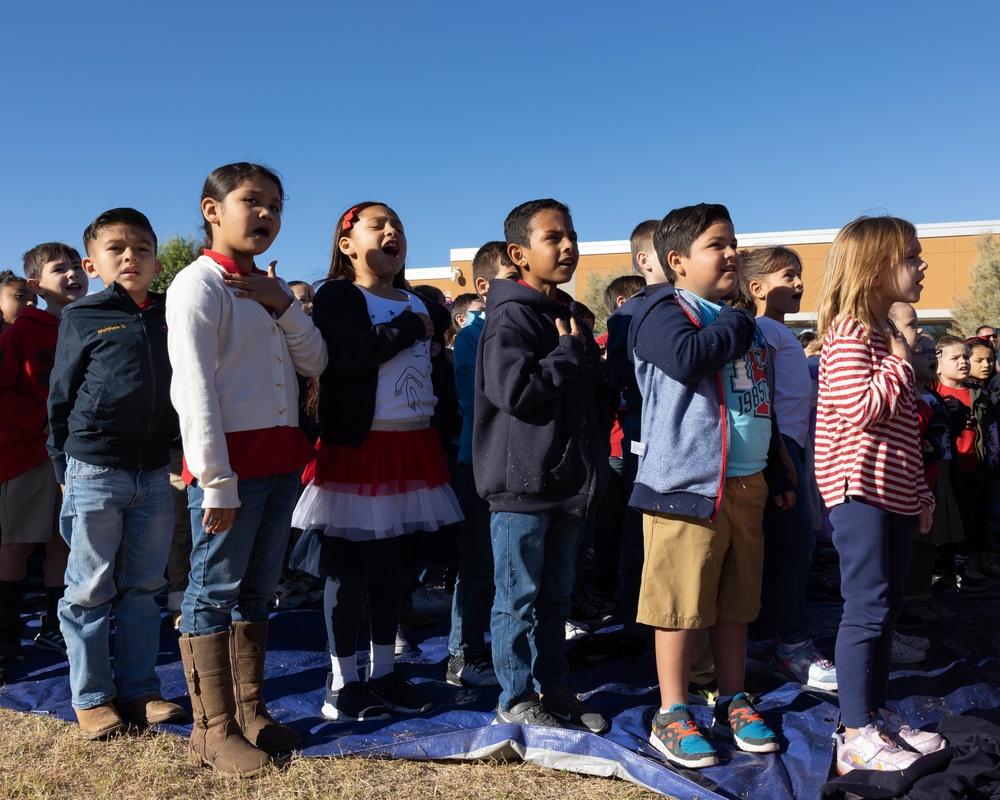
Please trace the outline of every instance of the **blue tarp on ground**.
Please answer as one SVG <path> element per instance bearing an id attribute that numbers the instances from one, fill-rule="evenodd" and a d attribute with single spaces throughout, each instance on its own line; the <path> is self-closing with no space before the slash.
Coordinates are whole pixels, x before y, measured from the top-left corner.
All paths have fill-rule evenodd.
<path id="1" fill-rule="evenodd" d="M 832 734 L 838 713 L 837 696 L 755 675 L 763 694 L 759 709 L 784 738 L 779 754 L 764 756 L 743 753 L 713 736 L 722 760 L 719 766 L 699 771 L 678 771 L 667 765 L 647 741 L 650 719 L 658 700 L 652 655 L 634 655 L 578 669 L 569 681 L 596 708 L 614 719 L 612 730 L 604 737 L 562 730 L 542 730 L 513 725 L 492 725 L 498 689 L 458 689 L 442 681 L 447 657 L 445 623 L 414 636 L 422 652 L 397 658 L 400 670 L 423 688 L 435 705 L 427 715 L 358 723 L 329 723 L 319 715 L 329 665 L 321 609 L 313 606 L 272 615 L 265 693 L 274 716 L 297 729 L 302 735 L 304 756 L 359 755 L 420 760 L 519 758 L 544 766 L 590 774 L 621 777 L 672 797 L 727 798 L 764 796 L 778 800 L 816 797 L 829 774 L 833 749 Z M 942 597 L 960 615 L 956 620 L 930 625 L 925 632 L 934 642 L 926 662 L 893 672 L 890 701 L 915 725 L 932 726 L 945 716 L 971 714 L 1000 723 L 1000 587 L 995 580 L 986 594 Z M 65 662 L 28 644 L 38 624 L 34 621 L 25 632 L 25 662 L 8 669 L 8 683 L 0 689 L 0 705 L 19 711 L 46 714 L 73 721 Z M 174 632 L 164 623 L 158 665 L 165 697 L 188 704 Z M 840 603 L 828 601 L 810 604 L 820 644 L 831 652 Z M 712 711 L 704 707 L 693 707 L 699 726 L 710 727 Z M 578 650 L 574 664 L 586 665 L 588 653 Z M 165 730 L 186 736 L 188 728 L 164 725 Z"/>

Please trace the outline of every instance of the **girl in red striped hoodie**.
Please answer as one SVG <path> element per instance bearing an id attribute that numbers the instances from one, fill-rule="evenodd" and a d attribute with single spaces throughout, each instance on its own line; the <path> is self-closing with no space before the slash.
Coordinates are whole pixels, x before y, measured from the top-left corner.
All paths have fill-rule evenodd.
<path id="1" fill-rule="evenodd" d="M 941 736 L 912 728 L 886 708 L 893 628 L 903 602 L 903 581 L 908 569 L 913 535 L 927 535 L 935 502 L 923 476 L 913 372 L 908 344 L 887 316 L 893 302 L 918 302 L 926 266 L 913 224 L 889 216 L 859 218 L 839 231 L 828 255 L 819 304 L 818 330 L 826 332 L 820 365 L 816 444 L 816 478 L 833 526 L 833 542 L 839 554 L 844 611 L 837 636 L 836 657 L 843 732 L 838 735 L 837 768 L 839 774 L 855 769 L 896 770 L 907 768 L 918 756 L 946 746 Z"/>

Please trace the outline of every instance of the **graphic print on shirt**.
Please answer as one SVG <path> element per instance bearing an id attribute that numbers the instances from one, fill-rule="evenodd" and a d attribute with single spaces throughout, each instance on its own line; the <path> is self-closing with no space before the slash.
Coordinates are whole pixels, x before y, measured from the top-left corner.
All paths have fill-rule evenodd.
<path id="1" fill-rule="evenodd" d="M 405 393 L 407 406 L 416 413 L 429 415 L 431 411 L 424 411 L 421 407 L 420 400 L 421 394 L 419 390 L 429 386 L 431 378 L 431 370 L 429 341 L 418 341 L 410 349 L 410 355 L 420 360 L 416 363 L 428 365 L 425 373 L 412 364 L 405 367 L 395 383 L 394 392 L 397 397 Z"/>
<path id="2" fill-rule="evenodd" d="M 766 377 L 763 347 L 755 340 L 744 358 L 730 362 L 727 371 L 731 390 L 738 403 L 738 410 L 739 415 L 751 414 L 757 418 L 770 418 L 770 398 Z"/>

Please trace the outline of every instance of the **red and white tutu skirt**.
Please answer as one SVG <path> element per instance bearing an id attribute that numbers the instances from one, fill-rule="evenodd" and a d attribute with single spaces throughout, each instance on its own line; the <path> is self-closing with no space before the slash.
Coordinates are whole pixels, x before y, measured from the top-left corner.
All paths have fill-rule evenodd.
<path id="1" fill-rule="evenodd" d="M 429 426 L 416 430 L 371 430 L 360 448 L 319 443 L 316 458 L 303 472 L 304 490 L 293 513 L 292 525 L 304 531 L 311 531 L 356 542 L 386 539 L 418 531 L 433 531 L 464 519 L 458 502 L 448 482 L 450 478 L 444 453 L 435 430 Z"/>

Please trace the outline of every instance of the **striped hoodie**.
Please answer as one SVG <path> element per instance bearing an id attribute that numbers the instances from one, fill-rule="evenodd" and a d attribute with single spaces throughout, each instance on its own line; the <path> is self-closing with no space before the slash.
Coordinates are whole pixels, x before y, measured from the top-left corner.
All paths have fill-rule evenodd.
<path id="1" fill-rule="evenodd" d="M 920 446 L 913 370 L 910 364 L 889 352 L 880 336 L 873 336 L 868 344 L 862 339 L 863 325 L 846 315 L 833 324 L 825 337 L 820 364 L 815 457 L 817 483 L 825 506 L 831 507 L 844 503 L 848 496 L 857 497 L 884 510 L 905 515 L 918 515 L 922 505 L 933 507 L 935 498 L 926 485 Z"/>

